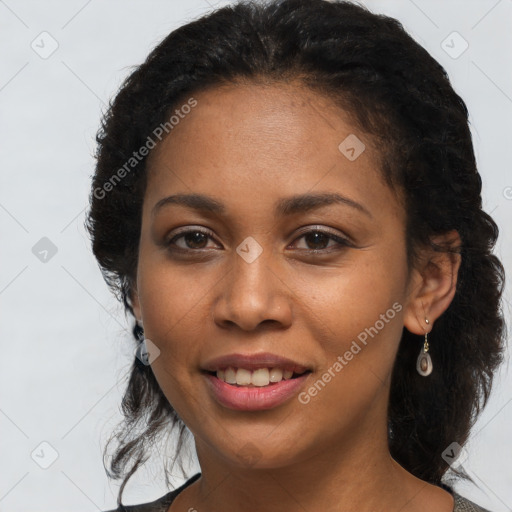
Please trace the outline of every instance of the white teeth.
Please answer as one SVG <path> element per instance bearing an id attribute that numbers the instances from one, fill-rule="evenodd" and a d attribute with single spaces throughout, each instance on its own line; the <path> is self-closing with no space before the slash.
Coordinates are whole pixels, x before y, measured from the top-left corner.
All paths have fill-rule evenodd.
<path id="1" fill-rule="evenodd" d="M 236 370 L 230 367 L 225 370 L 224 375 L 224 379 L 226 383 L 232 384 L 236 384 Z M 217 372 L 217 376 L 220 380 L 219 372 Z"/>
<path id="2" fill-rule="evenodd" d="M 269 384 L 269 371 L 267 368 L 257 369 L 252 374 L 251 380 L 252 378 L 252 384 L 256 386 L 265 386 Z"/>
<path id="3" fill-rule="evenodd" d="M 251 384 L 251 372 L 248 370 L 241 368 L 237 370 L 236 375 L 236 384 L 241 385 L 247 385 Z"/>
<path id="4" fill-rule="evenodd" d="M 280 368 L 262 368 L 252 371 L 242 368 L 237 368 L 229 367 L 224 370 L 218 370 L 216 374 L 219 379 L 229 384 L 236 384 L 240 386 L 251 386 L 262 387 L 267 386 L 271 383 L 277 383 L 283 380 L 291 379 L 294 371 L 288 370 L 283 370 Z"/>
<path id="5" fill-rule="evenodd" d="M 283 376 L 283 371 L 279 368 L 272 368 L 270 371 L 269 378 L 270 382 L 279 382 L 282 380 Z"/>

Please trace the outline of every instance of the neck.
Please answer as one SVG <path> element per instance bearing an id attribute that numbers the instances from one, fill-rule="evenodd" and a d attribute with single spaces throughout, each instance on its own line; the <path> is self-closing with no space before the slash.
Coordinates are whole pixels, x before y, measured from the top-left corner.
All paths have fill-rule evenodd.
<path id="1" fill-rule="evenodd" d="M 201 478 L 179 495 L 180 506 L 173 506 L 172 510 L 207 510 L 211 512 L 232 512 L 242 510 L 246 512 L 283 512 L 301 510 L 321 510 L 325 512 L 356 510 L 360 512 L 382 510 L 400 510 L 404 512 L 424 512 L 426 499 L 437 499 L 443 512 L 451 512 L 453 502 L 448 493 L 413 476 L 392 459 L 387 448 L 387 434 L 378 436 L 373 427 L 373 432 L 357 432 L 350 442 L 336 446 L 328 446 L 312 455 L 294 459 L 293 463 L 277 468 L 265 468 L 257 463 L 252 467 L 241 467 L 219 459 L 208 446 L 196 440 L 196 446 L 201 469 Z"/>

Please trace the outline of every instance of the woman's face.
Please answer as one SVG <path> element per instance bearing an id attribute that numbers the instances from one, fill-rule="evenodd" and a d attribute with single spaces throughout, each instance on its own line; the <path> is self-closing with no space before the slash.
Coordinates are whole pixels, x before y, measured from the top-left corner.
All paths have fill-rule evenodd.
<path id="1" fill-rule="evenodd" d="M 144 324 L 145 335 L 160 351 L 151 366 L 166 397 L 194 435 L 200 457 L 221 460 L 229 466 L 271 468 L 300 462 L 321 452 L 352 449 L 358 439 L 374 439 L 386 447 L 386 412 L 391 371 L 407 312 L 411 284 L 408 280 L 405 240 L 405 214 L 395 194 L 382 181 L 378 166 L 378 156 L 368 140 L 331 101 L 295 84 L 253 85 L 216 88 L 193 95 L 198 104 L 175 125 L 170 134 L 152 152 L 148 160 L 148 184 L 144 199 L 134 310 Z M 232 355 L 244 372 L 228 373 L 242 384 L 250 374 L 257 384 L 239 387 L 221 381 L 204 370 L 224 369 L 227 363 L 215 359 Z M 260 386 L 273 376 L 274 381 L 288 365 L 267 354 L 297 362 L 309 371 L 300 378 Z M 198 202 L 166 199 L 179 194 L 204 196 L 203 207 Z M 267 357 L 249 364 L 240 357 L 263 354 Z M 337 194 L 339 201 L 324 200 Z"/>

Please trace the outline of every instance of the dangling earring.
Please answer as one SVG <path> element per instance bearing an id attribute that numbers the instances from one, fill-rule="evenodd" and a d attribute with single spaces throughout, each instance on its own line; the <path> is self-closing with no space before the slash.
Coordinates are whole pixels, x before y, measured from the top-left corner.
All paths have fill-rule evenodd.
<path id="1" fill-rule="evenodd" d="M 426 331 L 425 335 L 424 344 L 417 359 L 416 368 L 419 374 L 425 377 L 431 374 L 433 367 L 432 360 L 428 352 L 429 348 L 428 339 L 428 334 Z M 425 322 L 428 326 L 429 320 L 425 317 Z"/>

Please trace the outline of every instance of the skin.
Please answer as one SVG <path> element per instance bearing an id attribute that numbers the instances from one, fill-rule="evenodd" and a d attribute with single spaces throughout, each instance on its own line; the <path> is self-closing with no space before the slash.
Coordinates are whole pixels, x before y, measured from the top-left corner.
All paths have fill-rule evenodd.
<path id="1" fill-rule="evenodd" d="M 405 239 L 405 213 L 399 196 L 384 183 L 379 172 L 379 155 L 370 138 L 351 123 L 348 116 L 328 99 L 292 82 L 285 84 L 241 84 L 213 88 L 193 95 L 199 103 L 148 156 L 148 184 L 144 199 L 137 278 L 132 298 L 136 317 L 143 322 L 145 334 L 161 351 L 151 367 L 167 398 L 193 434 L 203 476 L 181 493 L 171 506 L 169 511 L 280 511 L 305 510 L 412 511 L 453 511 L 453 499 L 448 492 L 414 477 L 392 459 L 388 451 L 386 417 L 391 372 L 403 327 L 420 336 L 429 331 L 454 297 L 459 256 L 424 251 L 413 269 L 407 267 Z M 224 354 L 270 352 L 304 363 L 313 369 L 303 389 L 307 390 L 351 345 L 358 335 L 377 321 L 396 302 L 403 307 L 307 405 L 294 398 L 271 410 L 246 412 L 227 409 L 214 400 L 199 369 L 206 361 Z M 297 194 L 334 191 L 360 204 L 367 212 L 346 204 L 333 204 L 309 211 L 276 217 L 272 211 L 277 200 Z M 226 206 L 223 214 L 198 211 L 171 203 L 153 212 L 155 205 L 167 195 L 192 192 L 208 195 Z M 337 147 L 350 134 L 356 134 L 367 147 L 355 161 L 348 160 Z M 264 251 L 249 264 L 235 250 L 250 235 Z M 164 244 L 186 227 L 211 231 L 211 238 L 181 237 L 169 245 Z M 339 245 L 334 239 L 305 237 L 303 232 L 318 229 L 348 239 L 351 245 Z"/>

